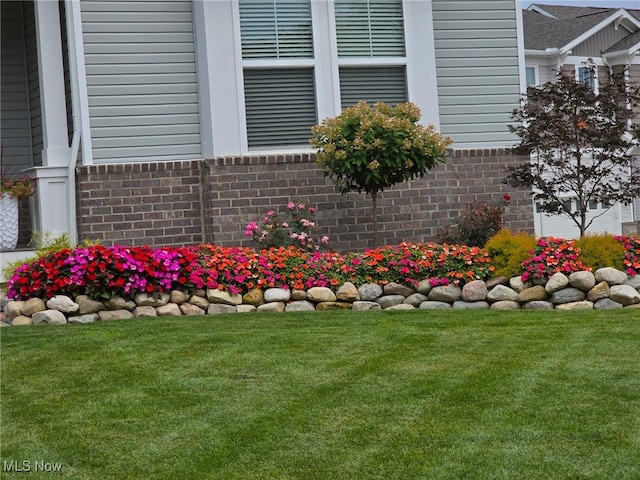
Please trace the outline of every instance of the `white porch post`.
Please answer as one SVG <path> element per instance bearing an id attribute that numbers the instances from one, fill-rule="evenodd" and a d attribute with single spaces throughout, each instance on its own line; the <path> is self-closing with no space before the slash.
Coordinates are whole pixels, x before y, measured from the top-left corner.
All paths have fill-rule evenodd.
<path id="1" fill-rule="evenodd" d="M 36 37 L 43 140 L 42 166 L 33 168 L 29 173 L 37 182 L 37 193 L 34 199 L 34 230 L 44 233 L 50 233 L 55 236 L 67 232 L 70 219 L 67 189 L 69 188 L 68 173 L 71 151 L 68 142 L 68 135 L 62 50 L 59 8 L 58 3 L 46 0 L 35 0 Z"/>

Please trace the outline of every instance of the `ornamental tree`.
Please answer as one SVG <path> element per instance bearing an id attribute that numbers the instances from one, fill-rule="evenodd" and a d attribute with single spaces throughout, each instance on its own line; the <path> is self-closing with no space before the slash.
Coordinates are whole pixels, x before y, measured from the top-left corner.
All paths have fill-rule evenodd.
<path id="1" fill-rule="evenodd" d="M 540 208 L 544 213 L 565 215 L 576 225 L 582 237 L 595 219 L 607 212 L 588 218 L 589 204 L 598 202 L 611 207 L 617 201 L 627 206 L 640 192 L 640 170 L 633 168 L 632 146 L 639 144 L 640 126 L 637 122 L 640 100 L 640 87 L 625 81 L 624 74 L 601 75 L 599 79 L 599 91 L 593 91 L 589 85 L 576 80 L 573 76 L 559 71 L 556 81 L 529 88 L 520 108 L 513 111 L 512 118 L 519 124 L 509 126 L 510 131 L 520 137 L 521 143 L 514 148 L 517 153 L 530 155 L 530 162 L 519 166 L 508 167 L 505 182 L 514 187 L 532 187 L 534 199 L 539 201 Z M 595 65 L 587 64 L 587 72 L 595 79 Z"/>
<path id="2" fill-rule="evenodd" d="M 342 194 L 352 191 L 363 192 L 371 195 L 373 204 L 374 248 L 377 243 L 377 194 L 398 183 L 422 177 L 426 172 L 445 161 L 446 148 L 452 141 L 438 133 L 432 125 L 427 126 L 419 125 L 420 109 L 410 102 L 398 104 L 396 108 L 381 102 L 371 106 L 362 101 L 352 107 L 346 108 L 337 117 L 325 119 L 322 124 L 312 127 L 311 145 L 317 149 L 317 163 L 323 170 L 325 177 L 330 177 L 340 189 Z"/>

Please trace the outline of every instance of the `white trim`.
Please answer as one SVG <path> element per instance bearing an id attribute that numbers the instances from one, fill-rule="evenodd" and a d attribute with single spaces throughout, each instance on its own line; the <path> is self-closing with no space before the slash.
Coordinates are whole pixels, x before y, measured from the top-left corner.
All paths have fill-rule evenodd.
<path id="1" fill-rule="evenodd" d="M 526 66 L 524 43 L 524 28 L 522 8 L 522 4 L 520 0 L 515 1 L 515 7 L 517 43 L 518 59 L 520 82 L 520 90 L 521 94 L 526 94 L 527 89 L 526 74 Z M 536 83 L 538 83 L 539 76 L 537 68 L 535 69 Z"/>
<path id="2" fill-rule="evenodd" d="M 598 32 L 612 23 L 624 19 L 628 20 L 637 27 L 640 28 L 640 21 L 631 15 L 625 10 L 621 9 L 605 19 L 595 26 L 583 33 L 561 48 L 562 51 L 570 50 L 585 41 Z"/>
<path id="3" fill-rule="evenodd" d="M 93 165 L 92 139 L 90 125 L 90 119 L 88 93 L 84 52 L 84 46 L 80 2 L 75 0 L 66 0 L 66 12 L 70 21 L 67 22 L 68 36 L 69 56 L 75 59 L 75 69 L 69 74 L 75 77 L 75 87 L 78 103 L 74 108 L 73 115 L 79 117 L 82 151 L 82 165 Z"/>

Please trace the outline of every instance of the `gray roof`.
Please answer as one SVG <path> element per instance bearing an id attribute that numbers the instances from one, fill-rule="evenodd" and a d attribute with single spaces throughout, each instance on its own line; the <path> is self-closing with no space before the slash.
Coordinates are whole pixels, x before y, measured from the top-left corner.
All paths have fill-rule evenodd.
<path id="1" fill-rule="evenodd" d="M 604 51 L 603 53 L 609 53 L 629 50 L 629 49 L 640 44 L 640 30 L 629 35 L 623 39 L 613 45 Z"/>
<path id="2" fill-rule="evenodd" d="M 525 49 L 536 50 L 545 50 L 549 48 L 561 48 L 615 13 L 619 9 L 591 7 L 556 6 L 540 4 L 532 4 L 528 10 L 523 10 L 524 39 Z M 623 43 L 626 39 L 607 49 L 614 51 L 624 49 Z M 552 17 L 530 10 L 534 6 L 538 7 L 554 17 Z M 630 14 L 640 20 L 640 10 L 627 10 Z M 631 45 L 638 43 L 631 41 Z M 615 50 L 610 49 L 616 46 Z"/>

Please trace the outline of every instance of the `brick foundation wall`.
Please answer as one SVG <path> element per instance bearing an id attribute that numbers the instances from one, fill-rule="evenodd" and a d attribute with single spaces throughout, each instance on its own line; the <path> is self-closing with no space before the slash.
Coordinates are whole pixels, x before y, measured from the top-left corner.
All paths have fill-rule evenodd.
<path id="1" fill-rule="evenodd" d="M 316 166 L 312 154 L 286 155 L 227 157 L 199 161 L 89 166 L 78 168 L 78 219 L 80 239 L 100 240 L 103 244 L 162 245 L 196 244 L 203 241 L 223 245 L 252 245 L 243 233 L 247 223 L 262 218 L 269 209 L 282 209 L 291 198 L 317 207 L 318 235 L 329 235 L 332 248 L 340 251 L 365 249 L 373 245 L 372 198 L 358 193 L 341 194 Z M 434 240 L 439 229 L 455 221 L 461 209 L 474 200 L 498 201 L 507 192 L 512 198 L 505 214 L 506 225 L 513 230 L 533 231 L 533 215 L 531 199 L 526 190 L 515 190 L 502 183 L 506 165 L 524 162 L 527 157 L 515 157 L 503 149 L 452 150 L 447 163 L 431 171 L 422 179 L 397 185 L 378 195 L 378 245 Z"/>

